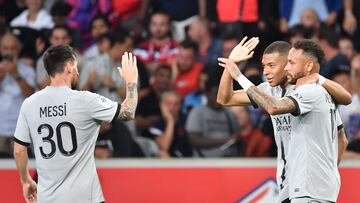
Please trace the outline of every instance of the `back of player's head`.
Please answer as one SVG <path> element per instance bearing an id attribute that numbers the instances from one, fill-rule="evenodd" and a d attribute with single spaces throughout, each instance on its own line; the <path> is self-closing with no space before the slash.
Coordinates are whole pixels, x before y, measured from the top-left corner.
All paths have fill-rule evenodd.
<path id="1" fill-rule="evenodd" d="M 320 46 L 315 42 L 311 40 L 304 39 L 299 41 L 294 44 L 294 48 L 303 50 L 303 54 L 307 55 L 316 59 L 319 64 L 321 64 L 324 58 L 324 53 Z"/>
<path id="2" fill-rule="evenodd" d="M 270 45 L 266 47 L 263 54 L 267 54 L 280 53 L 278 54 L 283 55 L 287 56 L 291 48 L 291 46 L 288 42 L 282 41 L 276 41 L 270 44 Z"/>
<path id="3" fill-rule="evenodd" d="M 70 62 L 74 63 L 76 60 L 76 54 L 75 50 L 71 47 L 67 45 L 58 45 L 56 46 L 52 46 L 46 50 L 43 56 L 43 60 L 46 71 L 47 71 L 48 75 L 53 76 L 57 73 L 61 73 L 65 71 L 64 70 L 66 63 Z"/>

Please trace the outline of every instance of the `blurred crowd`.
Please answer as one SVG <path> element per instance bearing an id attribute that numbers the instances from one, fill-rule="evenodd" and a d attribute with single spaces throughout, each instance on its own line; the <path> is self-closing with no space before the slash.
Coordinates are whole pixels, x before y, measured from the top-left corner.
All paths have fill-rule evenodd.
<path id="1" fill-rule="evenodd" d="M 96 146 L 95 154 L 96 158 L 123 157 L 268 157 L 276 156 L 276 149 L 270 117 L 261 110 L 253 107 L 237 107 L 225 108 L 216 102 L 219 81 L 223 70 L 217 63 L 217 57 L 227 57 L 243 36 L 260 36 L 260 42 L 252 59 L 242 65 L 242 73 L 255 84 L 263 82 L 261 58 L 262 52 L 268 44 L 279 39 L 293 44 L 300 39 L 309 38 L 319 43 L 325 52 L 325 59 L 321 68 L 322 75 L 343 85 L 353 96 L 353 104 L 338 107 L 350 142 L 346 157 L 360 157 L 360 53 L 360 1 L 350 0 L 136 0 L 0 0 L 0 157 L 12 157 L 12 139 L 21 105 L 25 98 L 49 85 L 50 81 L 43 64 L 42 54 L 50 45 L 69 44 L 78 50 L 78 66 L 80 74 L 77 89 L 91 91 L 120 102 L 126 95 L 125 85 L 117 70 L 121 65 L 121 57 L 124 52 L 132 52 L 137 56 L 139 73 L 139 100 L 135 120 L 131 122 L 102 123 Z M 236 84 L 233 89 L 241 89 Z"/>

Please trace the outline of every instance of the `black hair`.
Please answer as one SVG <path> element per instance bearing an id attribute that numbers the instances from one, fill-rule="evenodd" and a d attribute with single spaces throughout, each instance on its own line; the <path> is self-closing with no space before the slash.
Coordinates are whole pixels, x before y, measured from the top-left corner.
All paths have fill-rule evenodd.
<path id="1" fill-rule="evenodd" d="M 98 15 L 94 17 L 91 22 L 91 26 L 93 26 L 93 25 L 96 20 L 100 20 L 104 21 L 106 25 L 109 29 L 111 28 L 111 24 L 107 17 L 103 15 Z"/>
<path id="2" fill-rule="evenodd" d="M 312 40 L 304 39 L 305 40 L 301 40 L 295 43 L 294 46 L 295 49 L 299 49 L 303 50 L 304 53 L 313 57 L 318 60 L 317 61 L 320 65 L 323 61 L 324 57 L 324 53 L 320 46 Z"/>
<path id="3" fill-rule="evenodd" d="M 64 70 L 65 66 L 67 62 L 75 62 L 76 60 L 76 54 L 75 50 L 71 47 L 67 45 L 58 45 L 56 46 L 52 46 L 48 48 L 45 52 L 43 56 L 43 60 L 45 68 L 48 74 L 48 75 L 53 76 L 57 73 L 62 73 Z"/>
<path id="4" fill-rule="evenodd" d="M 131 37 L 128 31 L 122 30 L 124 31 L 119 31 L 115 33 L 111 33 L 109 34 L 110 44 L 112 48 L 116 43 L 120 43 L 120 44 L 124 43 L 127 39 L 127 38 Z"/>
<path id="5" fill-rule="evenodd" d="M 311 38 L 315 35 L 316 31 L 314 28 L 309 28 L 302 26 L 304 25 L 298 24 L 289 29 L 287 33 L 287 38 L 290 39 L 292 37 L 294 37 L 300 34 L 303 38 L 307 39 Z"/>
<path id="6" fill-rule="evenodd" d="M 331 29 L 325 27 L 321 27 L 318 34 L 318 38 L 321 40 L 323 40 L 327 41 L 330 46 L 336 49 L 338 48 L 339 36 Z"/>
<path id="7" fill-rule="evenodd" d="M 172 72 L 171 66 L 170 68 L 169 66 L 165 64 L 161 64 L 156 68 L 155 73 L 156 76 L 161 70 L 165 70 L 170 72 L 170 76 Z"/>
<path id="8" fill-rule="evenodd" d="M 193 53 L 197 53 L 198 47 L 196 43 L 190 40 L 185 40 L 181 42 L 180 46 L 186 49 L 191 49 L 195 52 Z"/>
<path id="9" fill-rule="evenodd" d="M 72 9 L 72 6 L 69 4 L 63 1 L 59 1 L 57 2 L 51 7 L 51 11 L 50 12 L 51 16 L 68 16 L 70 13 Z"/>
<path id="10" fill-rule="evenodd" d="M 62 29 L 66 31 L 67 35 L 71 38 L 71 32 L 69 28 L 67 26 L 63 25 L 59 25 L 55 26 L 55 27 L 51 29 L 50 34 L 50 38 L 52 36 L 54 31 L 57 29 Z"/>
<path id="11" fill-rule="evenodd" d="M 167 17 L 169 21 L 168 23 L 170 24 L 172 20 L 171 17 L 168 12 L 167 12 L 163 10 L 158 10 L 154 12 L 150 15 L 149 21 L 151 21 L 152 17 L 156 15 L 163 15 Z"/>
<path id="12" fill-rule="evenodd" d="M 276 41 L 270 44 L 270 45 L 266 47 L 263 53 L 263 54 L 267 54 L 278 53 L 282 55 L 288 55 L 289 52 L 291 48 L 291 46 L 288 42 L 282 41 Z"/>
<path id="13" fill-rule="evenodd" d="M 97 42 L 98 42 L 105 39 L 109 40 L 111 43 L 111 37 L 112 37 L 110 33 L 106 33 L 102 34 L 94 40 Z"/>

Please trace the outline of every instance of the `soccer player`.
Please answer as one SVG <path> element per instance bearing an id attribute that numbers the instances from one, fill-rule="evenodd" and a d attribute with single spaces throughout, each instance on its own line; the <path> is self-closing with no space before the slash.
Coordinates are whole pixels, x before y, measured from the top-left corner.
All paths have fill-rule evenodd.
<path id="1" fill-rule="evenodd" d="M 269 45 L 264 51 L 262 61 L 264 68 L 264 75 L 268 81 L 261 84 L 257 87 L 266 93 L 276 98 L 280 98 L 292 94 L 294 86 L 289 84 L 286 75 L 285 68 L 289 51 L 291 47 L 289 43 L 281 41 L 276 41 Z M 274 131 L 275 140 L 278 147 L 277 168 L 277 181 L 280 192 L 278 202 L 289 202 L 288 179 L 288 148 L 290 139 L 292 114 L 286 113 L 285 114 L 271 115 Z M 244 90 L 233 91 L 232 78 L 227 69 L 225 69 L 222 76 L 218 93 L 218 102 L 224 105 L 230 106 L 235 105 L 248 105 L 252 103 Z M 252 55 L 252 51 L 256 46 L 258 42 L 258 38 L 252 38 L 245 44 L 246 37 L 234 49 L 229 57 L 232 60 L 239 63 L 251 57 Z M 332 81 L 323 79 L 324 81 L 323 86 L 334 96 L 336 101 L 341 104 L 347 104 L 351 102 L 351 98 L 350 93 L 346 92 L 342 86 Z M 309 82 L 318 80 L 318 74 L 314 74 L 301 82 Z M 346 139 L 344 134 L 340 134 L 341 138 Z"/>
<path id="2" fill-rule="evenodd" d="M 277 115 L 286 113 L 290 113 L 295 116 L 291 121 L 291 138 L 288 145 L 288 159 L 289 169 L 288 178 L 289 196 L 292 203 L 298 203 L 315 201 L 322 202 L 336 202 L 340 187 L 340 181 L 338 169 L 338 165 L 340 158 L 339 151 L 343 148 L 338 146 L 338 134 L 345 135 L 337 109 L 337 105 L 325 88 L 316 83 L 300 85 L 291 95 L 280 99 L 267 95 L 261 89 L 254 86 L 240 71 L 231 59 L 220 59 L 226 64 L 220 64 L 227 69 L 232 77 L 236 79 L 252 100 L 267 111 L 270 115 Z M 315 42 L 308 40 L 301 40 L 295 44 L 288 54 L 288 62 L 285 68 L 287 75 L 288 83 L 295 84 L 302 78 L 308 75 L 319 72 L 321 62 L 325 54 Z"/>
<path id="3" fill-rule="evenodd" d="M 111 122 L 117 119 L 125 121 L 133 119 L 138 98 L 137 91 L 138 74 L 135 57 L 130 53 L 125 53 L 122 58 L 122 66 L 119 72 L 125 81 L 127 90 L 126 98 L 121 105 L 97 94 L 84 91 L 73 90 L 78 79 L 78 74 L 76 54 L 72 48 L 66 45 L 51 46 L 44 54 L 44 66 L 50 78 L 50 85 L 26 99 L 22 105 L 14 137 L 14 156 L 22 185 L 24 197 L 27 202 L 103 202 L 104 198 L 96 170 L 94 158 L 94 147 L 99 132 L 101 121 Z M 36 160 L 36 167 L 38 174 L 38 187 L 29 174 L 27 165 L 28 161 L 27 147 L 32 142 Z"/>

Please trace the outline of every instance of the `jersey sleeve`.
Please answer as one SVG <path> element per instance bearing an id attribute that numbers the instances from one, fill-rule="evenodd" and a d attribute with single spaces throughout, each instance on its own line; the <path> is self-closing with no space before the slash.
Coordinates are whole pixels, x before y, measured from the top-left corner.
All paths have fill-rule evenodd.
<path id="1" fill-rule="evenodd" d="M 29 125 L 28 124 L 25 115 L 24 110 L 24 106 L 25 102 L 24 102 L 20 110 L 19 116 L 18 118 L 16 127 L 14 135 L 14 140 L 15 142 L 24 146 L 29 146 L 31 142 Z"/>
<path id="2" fill-rule="evenodd" d="M 100 95 L 93 93 L 88 92 L 87 96 L 87 110 L 92 118 L 96 120 L 103 121 L 112 122 L 116 120 L 120 111 L 120 104 Z"/>
<path id="3" fill-rule="evenodd" d="M 292 95 L 287 97 L 290 99 L 295 103 L 296 109 L 295 111 L 291 113 L 292 115 L 297 116 L 308 113 L 309 112 L 316 106 L 316 104 L 319 100 L 321 95 L 320 91 L 317 91 L 318 88 L 312 84 L 308 85 L 304 85 L 300 86 L 297 90 L 294 91 Z"/>

